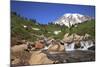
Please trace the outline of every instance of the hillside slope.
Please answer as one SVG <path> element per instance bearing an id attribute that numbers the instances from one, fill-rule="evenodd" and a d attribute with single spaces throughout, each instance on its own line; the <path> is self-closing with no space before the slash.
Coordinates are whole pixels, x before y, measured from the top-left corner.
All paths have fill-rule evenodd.
<path id="1" fill-rule="evenodd" d="M 80 35 L 85 35 L 86 33 L 91 35 L 91 38 L 94 39 L 95 37 L 95 20 L 93 20 L 85 21 L 84 23 L 80 23 L 75 25 L 72 25 L 71 28 L 69 28 L 63 25 L 64 26 L 61 26 L 57 24 L 50 23 L 46 25 L 40 24 L 35 20 L 30 20 L 26 18 L 19 16 L 21 15 L 16 15 L 18 14 L 12 12 L 11 15 L 11 36 L 12 40 L 15 39 L 20 40 L 24 40 L 33 41 L 33 42 L 38 39 L 38 36 L 43 35 L 47 37 L 52 37 L 56 39 L 63 39 L 63 38 L 66 33 L 70 33 L 71 34 L 76 33 Z"/>

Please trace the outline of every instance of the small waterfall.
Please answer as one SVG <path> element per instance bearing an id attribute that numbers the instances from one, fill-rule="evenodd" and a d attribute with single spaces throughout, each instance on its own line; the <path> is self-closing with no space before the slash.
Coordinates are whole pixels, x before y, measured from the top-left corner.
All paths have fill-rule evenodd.
<path id="1" fill-rule="evenodd" d="M 67 44 L 63 45 L 65 46 L 65 51 L 71 51 L 76 49 L 74 49 L 75 43 L 74 42 L 70 44 L 65 43 Z"/>
<path id="2" fill-rule="evenodd" d="M 93 47 L 91 46 L 95 46 L 94 45 L 92 41 L 81 41 L 80 43 L 81 47 L 77 49 L 80 50 L 88 50 L 88 48 Z"/>
<path id="3" fill-rule="evenodd" d="M 87 49 L 93 46 L 94 46 L 93 41 L 81 41 L 80 43 L 80 47 L 75 49 L 75 42 L 71 43 L 72 44 L 67 44 L 67 43 L 63 46 L 65 46 L 65 51 L 69 51 L 78 50 L 89 50 Z"/>

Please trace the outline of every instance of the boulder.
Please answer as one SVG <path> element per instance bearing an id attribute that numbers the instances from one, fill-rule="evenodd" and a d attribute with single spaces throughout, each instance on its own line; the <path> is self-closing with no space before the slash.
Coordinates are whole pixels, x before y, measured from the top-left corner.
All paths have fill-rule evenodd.
<path id="1" fill-rule="evenodd" d="M 20 40 L 22 39 L 18 39 L 17 37 L 12 37 L 11 40 L 11 46 L 22 44 L 24 43 Z"/>
<path id="2" fill-rule="evenodd" d="M 55 52 L 59 50 L 59 45 L 50 45 L 48 49 L 48 51 L 55 51 Z"/>
<path id="3" fill-rule="evenodd" d="M 88 50 L 94 50 L 95 52 L 95 46 L 91 46 L 93 47 L 89 47 Z"/>
<path id="4" fill-rule="evenodd" d="M 10 62 L 14 65 L 18 64 L 20 61 L 20 59 L 16 59 L 18 58 L 12 60 L 14 61 Z"/>
<path id="5" fill-rule="evenodd" d="M 84 36 L 84 40 L 88 40 L 90 37 L 90 35 L 86 33 Z"/>
<path id="6" fill-rule="evenodd" d="M 46 54 L 41 52 L 42 51 L 37 51 L 33 52 L 33 53 L 30 58 L 29 63 L 31 65 L 44 64 L 51 64 L 55 62 L 49 59 L 48 58 Z"/>
<path id="7" fill-rule="evenodd" d="M 74 41 L 81 41 L 83 38 L 84 37 L 76 34 L 72 34 L 74 35 Z"/>
<path id="8" fill-rule="evenodd" d="M 60 45 L 59 51 L 61 52 L 65 50 L 64 45 Z"/>
<path id="9" fill-rule="evenodd" d="M 16 57 L 11 55 L 11 63 L 12 65 L 16 65 L 20 63 L 20 59 Z"/>
<path id="10" fill-rule="evenodd" d="M 74 37 L 73 35 L 69 35 L 67 32 L 64 36 L 63 41 L 66 42 L 72 42 Z"/>
<path id="11" fill-rule="evenodd" d="M 76 49 L 81 47 L 80 41 L 76 41 L 75 44 L 74 48 Z"/>
<path id="12" fill-rule="evenodd" d="M 64 38 L 68 37 L 69 35 L 69 33 L 66 33 L 64 36 Z"/>
<path id="13" fill-rule="evenodd" d="M 13 52 L 17 52 L 22 51 L 26 49 L 27 49 L 27 45 L 26 44 L 22 44 L 20 45 L 16 45 L 12 47 L 11 48 L 12 53 Z"/>
<path id="14" fill-rule="evenodd" d="M 66 33 L 63 39 L 64 42 L 66 42 L 70 43 L 74 41 L 81 41 L 82 40 L 84 36 L 82 36 L 75 34 L 75 33 L 70 35 L 67 33 Z"/>
<path id="15" fill-rule="evenodd" d="M 40 49 L 44 48 L 44 45 L 42 41 L 36 41 L 35 44 L 35 49 Z"/>
<path id="16" fill-rule="evenodd" d="M 60 52 L 64 51 L 64 45 L 62 45 L 58 43 L 59 44 L 51 44 L 48 49 L 49 52 Z"/>

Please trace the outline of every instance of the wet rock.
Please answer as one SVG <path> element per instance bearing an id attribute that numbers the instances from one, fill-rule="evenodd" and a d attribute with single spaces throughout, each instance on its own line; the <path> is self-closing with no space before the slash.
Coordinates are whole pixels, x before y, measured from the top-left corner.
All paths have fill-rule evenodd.
<path id="1" fill-rule="evenodd" d="M 95 50 L 95 46 L 91 46 L 93 47 L 89 47 L 88 50 Z"/>
<path id="2" fill-rule="evenodd" d="M 80 41 L 76 41 L 75 44 L 74 48 L 76 49 L 81 47 Z"/>

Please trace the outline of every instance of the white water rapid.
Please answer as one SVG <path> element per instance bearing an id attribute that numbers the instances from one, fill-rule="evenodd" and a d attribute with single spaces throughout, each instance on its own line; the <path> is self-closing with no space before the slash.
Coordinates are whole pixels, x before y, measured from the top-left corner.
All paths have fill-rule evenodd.
<path id="1" fill-rule="evenodd" d="M 80 43 L 80 47 L 75 49 L 75 42 L 74 42 L 70 44 L 65 43 L 64 47 L 65 45 L 65 51 L 69 51 L 78 50 L 89 50 L 87 49 L 93 46 L 94 46 L 93 41 L 81 41 Z"/>

